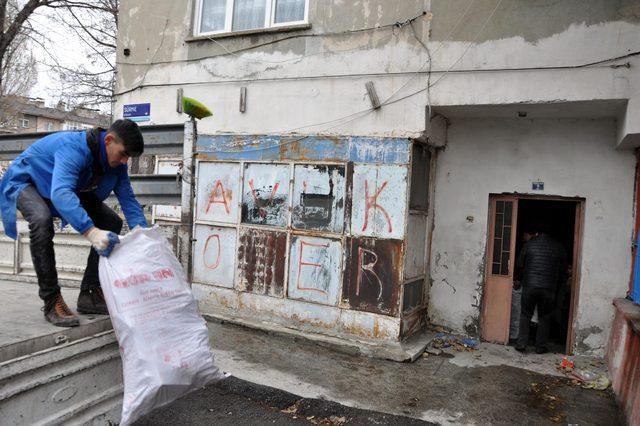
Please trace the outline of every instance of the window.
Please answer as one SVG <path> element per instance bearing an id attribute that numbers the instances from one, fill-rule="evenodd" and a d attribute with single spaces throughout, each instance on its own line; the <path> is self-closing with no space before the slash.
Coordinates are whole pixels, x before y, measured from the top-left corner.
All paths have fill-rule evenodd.
<path id="1" fill-rule="evenodd" d="M 45 127 L 45 131 L 53 131 L 53 123 L 51 122 L 46 122 Z"/>
<path id="2" fill-rule="evenodd" d="M 25 118 L 21 118 L 23 119 L 20 119 L 20 127 L 23 128 L 28 128 L 29 126 L 29 119 Z"/>
<path id="3" fill-rule="evenodd" d="M 196 10 L 196 16 L 195 35 L 204 35 L 265 28 L 270 28 L 295 24 L 305 24 L 308 20 L 308 0 L 199 0 Z"/>

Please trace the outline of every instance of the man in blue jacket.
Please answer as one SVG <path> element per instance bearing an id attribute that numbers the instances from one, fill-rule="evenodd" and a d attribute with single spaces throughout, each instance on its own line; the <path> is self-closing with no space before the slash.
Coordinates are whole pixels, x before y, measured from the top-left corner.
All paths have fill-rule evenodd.
<path id="1" fill-rule="evenodd" d="M 54 234 L 53 217 L 62 218 L 62 226 L 69 224 L 92 244 L 82 282 L 77 307 L 79 313 L 108 314 L 98 275 L 98 265 L 99 255 L 108 256 L 117 242 L 123 223 L 119 216 L 103 202 L 113 191 L 118 199 L 130 228 L 147 225 L 142 208 L 134 196 L 127 170 L 128 158 L 140 156 L 144 149 L 143 137 L 136 123 L 129 120 L 116 120 L 107 131 L 99 129 L 53 133 L 37 141 L 16 158 L 6 171 L 0 183 L 0 210 L 6 235 L 15 239 L 17 235 L 16 224 L 16 210 L 20 211 L 29 226 L 30 250 L 39 285 L 39 295 L 44 301 L 44 316 L 51 324 L 67 327 L 79 325 L 79 319 L 67 306 L 60 292 L 55 262 L 53 238 Z"/>

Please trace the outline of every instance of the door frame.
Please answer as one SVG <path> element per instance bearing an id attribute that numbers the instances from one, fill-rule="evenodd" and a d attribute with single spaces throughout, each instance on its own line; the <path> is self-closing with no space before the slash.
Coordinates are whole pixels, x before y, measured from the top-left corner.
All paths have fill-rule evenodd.
<path id="1" fill-rule="evenodd" d="M 515 209 L 517 213 L 519 205 L 519 200 L 535 200 L 550 201 L 571 202 L 575 204 L 574 236 L 572 269 L 571 284 L 571 295 L 567 335 L 565 346 L 565 353 L 571 355 L 573 352 L 573 346 L 575 342 L 575 331 L 576 315 L 579 303 L 581 276 L 582 252 L 586 199 L 579 197 L 566 197 L 551 195 L 538 195 L 511 193 L 489 193 L 489 204 L 487 224 L 487 237 L 486 244 L 487 250 L 484 263 L 485 268 L 484 275 L 484 285 L 486 286 L 492 260 L 493 250 L 492 250 L 494 231 L 494 213 L 492 207 L 492 202 L 494 198 L 507 196 L 513 196 L 516 202 Z M 484 321 L 484 312 L 486 301 L 483 293 L 483 298 L 481 312 L 481 321 Z M 518 231 L 517 216 L 512 231 L 516 236 Z"/>

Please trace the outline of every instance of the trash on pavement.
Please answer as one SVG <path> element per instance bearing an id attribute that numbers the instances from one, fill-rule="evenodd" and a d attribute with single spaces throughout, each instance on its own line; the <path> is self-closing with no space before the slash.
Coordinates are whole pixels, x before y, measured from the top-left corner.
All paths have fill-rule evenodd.
<path id="1" fill-rule="evenodd" d="M 100 258 L 99 269 L 100 280 L 122 356 L 124 379 L 124 393 L 120 426 L 129 425 L 141 416 L 158 407 L 165 405 L 190 392 L 225 377 L 214 365 L 208 331 L 180 264 L 173 253 L 169 243 L 159 227 L 136 229 L 123 237 L 110 256 Z"/>
<path id="2" fill-rule="evenodd" d="M 439 349 L 451 348 L 457 351 L 469 351 L 476 350 L 478 345 L 478 340 L 471 338 L 463 338 L 455 336 L 451 334 L 443 333 L 438 333 L 435 337 L 430 344 L 430 348 L 438 350 Z"/>

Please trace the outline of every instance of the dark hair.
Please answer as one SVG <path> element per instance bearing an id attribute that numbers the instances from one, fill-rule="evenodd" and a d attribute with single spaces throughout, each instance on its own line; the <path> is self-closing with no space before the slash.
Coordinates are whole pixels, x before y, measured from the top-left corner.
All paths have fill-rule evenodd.
<path id="1" fill-rule="evenodd" d="M 144 144 L 143 137 L 137 124 L 131 120 L 125 119 L 119 119 L 112 123 L 109 128 L 108 132 L 116 134 L 118 138 L 122 141 L 126 150 L 130 157 L 138 157 L 144 152 Z"/>
<path id="2" fill-rule="evenodd" d="M 550 234 L 552 230 L 552 226 L 548 223 L 545 223 L 544 222 L 536 224 L 536 231 L 539 233 L 546 234 Z"/>

